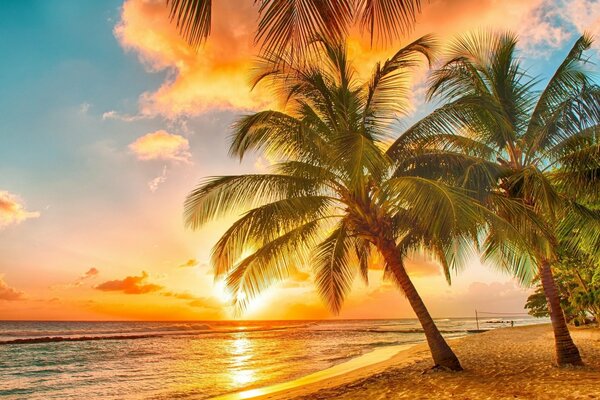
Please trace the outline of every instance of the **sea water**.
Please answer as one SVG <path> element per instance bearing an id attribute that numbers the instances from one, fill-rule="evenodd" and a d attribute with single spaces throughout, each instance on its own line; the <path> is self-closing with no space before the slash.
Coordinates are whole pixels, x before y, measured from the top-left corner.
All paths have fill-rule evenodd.
<path id="1" fill-rule="evenodd" d="M 40 322 L 8 321 L 0 322 L 0 398 L 10 399 L 204 399 L 249 388 L 279 383 L 325 369 L 383 346 L 417 343 L 425 340 L 417 320 L 398 320 L 261 321 L 177 322 Z M 447 338 L 466 335 L 477 327 L 475 319 L 442 319 L 435 322 Z M 547 321 L 521 317 L 480 322 L 480 328 L 487 329 L 503 326 L 533 324 Z"/>

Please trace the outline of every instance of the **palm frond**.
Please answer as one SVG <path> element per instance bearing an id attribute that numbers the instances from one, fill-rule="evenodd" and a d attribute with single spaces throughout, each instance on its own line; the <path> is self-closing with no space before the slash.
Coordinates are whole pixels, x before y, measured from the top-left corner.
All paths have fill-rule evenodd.
<path id="1" fill-rule="evenodd" d="M 166 0 L 169 11 L 169 16 L 171 21 L 175 21 L 176 25 L 184 39 L 189 42 L 192 46 L 197 47 L 210 35 L 211 28 L 212 0 Z"/>
<path id="2" fill-rule="evenodd" d="M 382 188 L 383 195 L 391 210 L 398 210 L 409 208 L 412 214 L 419 216 L 427 215 L 427 218 L 419 218 L 417 222 L 418 228 L 427 238 L 444 238 L 455 237 L 460 234 L 474 234 L 482 221 L 482 207 L 477 206 L 477 202 L 465 191 L 445 184 L 441 182 L 426 179 L 419 177 L 406 176 L 389 179 Z"/>
<path id="3" fill-rule="evenodd" d="M 406 97 L 409 89 L 407 76 L 411 69 L 420 65 L 423 57 L 432 65 L 437 43 L 432 35 L 425 35 L 401 49 L 382 64 L 377 63 L 367 87 L 368 91 L 364 114 L 365 124 L 367 119 L 388 125 L 396 117 L 407 111 Z"/>
<path id="4" fill-rule="evenodd" d="M 272 201 L 292 196 L 314 195 L 314 183 L 310 180 L 282 175 L 267 174 L 225 176 L 207 179 L 188 194 L 184 204 L 184 218 L 186 226 L 192 229 L 197 229 L 209 221 L 226 215 L 233 212 L 241 213 L 247 209 Z"/>
<path id="5" fill-rule="evenodd" d="M 534 209 L 544 215 L 548 218 L 553 219 L 557 210 L 560 208 L 562 199 L 556 189 L 552 184 L 548 176 L 538 169 L 534 167 L 530 166 L 515 172 L 506 179 L 509 190 L 513 196 L 524 199 L 528 203 L 533 205 Z"/>
<path id="6" fill-rule="evenodd" d="M 587 253 L 592 255 L 597 258 L 600 257 L 600 210 L 587 207 L 585 205 L 570 201 L 565 214 L 559 223 L 557 229 L 557 234 L 567 250 L 573 254 L 577 254 L 581 255 Z"/>
<path id="7" fill-rule="evenodd" d="M 237 312 L 243 312 L 251 300 L 256 297 L 264 290 L 276 283 L 282 281 L 288 277 L 292 271 L 300 265 L 306 265 L 309 261 L 310 250 L 318 243 L 321 221 L 316 220 L 306 223 L 268 242 L 237 264 L 228 274 L 225 281 L 228 289 L 233 295 L 233 302 Z"/>
<path id="8" fill-rule="evenodd" d="M 310 42 L 317 37 L 322 37 L 331 41 L 340 41 L 346 34 L 352 20 L 353 12 L 351 1 L 347 0 L 255 0 L 259 5 L 260 18 L 256 35 L 256 41 L 261 44 L 262 51 L 268 53 L 281 53 L 287 50 L 294 54 L 302 54 Z"/>
<path id="9" fill-rule="evenodd" d="M 550 174 L 550 178 L 560 191 L 575 199 L 593 202 L 598 200 L 598 193 L 600 193 L 600 143 L 596 143 L 572 152 L 558 159 L 561 167 Z"/>
<path id="10" fill-rule="evenodd" d="M 315 249 L 312 260 L 312 264 L 315 271 L 315 281 L 319 294 L 333 312 L 338 315 L 345 298 L 351 288 L 357 269 L 350 264 L 350 253 L 352 249 L 353 241 L 349 234 L 346 224 L 342 221 L 331 234 L 321 243 Z"/>
<path id="11" fill-rule="evenodd" d="M 584 87 L 563 100 L 563 102 L 554 106 L 551 112 L 547 111 L 542 125 L 529 132 L 532 137 L 526 137 L 527 155 L 527 161 L 534 161 L 534 157 L 540 157 L 552 159 L 558 154 L 566 150 L 573 137 L 581 136 L 581 132 L 600 124 L 600 87 L 593 85 Z M 564 141 L 568 146 L 562 146 Z"/>
<path id="12" fill-rule="evenodd" d="M 231 136 L 230 154 L 242 159 L 248 151 L 260 151 L 269 156 L 276 159 L 286 159 L 307 160 L 322 159 L 328 148 L 327 144 L 319 134 L 313 130 L 309 124 L 290 115 L 276 111 L 268 110 L 240 117 L 233 126 L 233 132 Z"/>
<path id="13" fill-rule="evenodd" d="M 375 41 L 380 40 L 387 42 L 406 34 L 412 30 L 416 20 L 416 16 L 421 10 L 420 0 L 354 0 L 358 20 L 362 29 L 369 32 L 371 39 L 371 44 Z"/>
<path id="14" fill-rule="evenodd" d="M 211 261 L 216 277 L 228 273 L 248 249 L 259 248 L 274 240 L 281 235 L 309 222 L 326 218 L 328 209 L 333 203 L 332 198 L 320 196 L 303 196 L 286 198 L 258 207 L 247 212 L 224 233 L 213 248 Z"/>
<path id="15" fill-rule="evenodd" d="M 506 174 L 506 168 L 485 159 L 462 153 L 442 150 L 440 151 L 424 151 L 399 162 L 393 175 L 394 177 L 407 176 L 416 176 L 433 180 L 441 179 L 445 182 L 469 190 L 473 196 L 480 198 L 496 187 L 500 178 Z"/>
<path id="16" fill-rule="evenodd" d="M 590 48 L 592 44 L 592 37 L 587 34 L 583 34 L 575 43 L 542 92 L 531 115 L 531 121 L 524 137 L 526 141 L 531 145 L 532 151 L 536 151 L 536 142 L 539 142 L 537 131 L 545 125 L 555 112 L 556 109 L 569 98 L 576 96 L 579 91 L 590 83 L 590 71 L 586 71 L 585 66 L 589 61 L 584 55 L 586 50 Z"/>
<path id="17" fill-rule="evenodd" d="M 396 159 L 402 158 L 404 154 L 408 154 L 423 147 L 436 147 L 442 149 L 458 149 L 457 145 L 463 150 L 475 152 L 483 157 L 491 157 L 498 154 L 489 144 L 480 139 L 492 136 L 490 131 L 497 129 L 508 129 L 501 116 L 502 111 L 489 96 L 473 96 L 464 96 L 450 103 L 441 106 L 406 130 L 387 150 L 388 155 Z M 469 144 L 464 142 L 470 140 Z"/>

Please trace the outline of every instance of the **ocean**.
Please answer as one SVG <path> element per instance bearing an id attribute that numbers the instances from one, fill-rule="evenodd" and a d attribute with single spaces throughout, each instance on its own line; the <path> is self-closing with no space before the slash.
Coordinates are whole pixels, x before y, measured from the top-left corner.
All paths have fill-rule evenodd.
<path id="1" fill-rule="evenodd" d="M 280 383 L 328 368 L 381 347 L 423 342 L 424 336 L 416 319 L 394 320 L 260 321 L 160 322 L 42 322 L 0 321 L 0 398 L 7 399 L 204 399 L 249 388 Z M 447 338 L 466 335 L 477 326 L 475 319 L 439 319 L 435 322 Z M 548 321 L 519 316 L 495 320 L 480 320 L 480 329 L 490 329 L 510 325 L 510 319 L 518 326 Z"/>

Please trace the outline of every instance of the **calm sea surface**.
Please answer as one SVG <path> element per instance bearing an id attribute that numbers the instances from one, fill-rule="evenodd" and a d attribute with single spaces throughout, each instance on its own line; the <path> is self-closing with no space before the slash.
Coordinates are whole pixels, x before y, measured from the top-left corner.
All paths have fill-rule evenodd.
<path id="1" fill-rule="evenodd" d="M 285 381 L 327 368 L 383 346 L 421 342 L 424 337 L 416 320 L 301 321 L 213 322 L 0 322 L 0 397 L 6 399 L 204 399 L 254 386 L 263 386 Z M 475 327 L 475 319 L 443 319 L 436 322 L 446 337 L 462 336 Z M 541 320 L 519 317 L 503 317 L 519 325 L 546 322 Z M 495 328 L 507 324 L 497 320 L 480 323 L 481 328 Z"/>

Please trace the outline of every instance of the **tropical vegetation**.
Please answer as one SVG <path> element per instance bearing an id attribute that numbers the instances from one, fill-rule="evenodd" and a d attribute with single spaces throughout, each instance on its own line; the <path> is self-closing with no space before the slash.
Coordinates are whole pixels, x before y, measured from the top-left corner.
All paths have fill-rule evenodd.
<path id="1" fill-rule="evenodd" d="M 573 253 L 561 248 L 559 252 L 559 258 L 553 269 L 554 276 L 558 291 L 561 305 L 567 322 L 577 325 L 583 325 L 593 323 L 600 324 L 600 260 L 584 250 L 578 254 Z M 542 284 L 538 282 L 534 293 L 529 296 L 525 306 L 531 315 L 538 317 L 549 317 L 549 312 Z"/>
<path id="2" fill-rule="evenodd" d="M 302 64 L 291 63 L 288 58 L 264 59 L 257 73 L 257 82 L 268 81 L 278 97 L 287 100 L 284 111 L 265 110 L 239 118 L 234 127 L 230 150 L 232 155 L 241 158 L 254 150 L 279 161 L 272 166 L 272 173 L 211 178 L 201 184 L 188 195 L 185 204 L 185 219 L 188 226 L 196 230 L 212 219 L 244 210 L 242 216 L 231 226 L 214 247 L 212 261 L 216 275 L 224 278 L 239 308 L 266 288 L 287 277 L 296 267 L 311 266 L 318 291 L 333 312 L 338 312 L 357 275 L 368 281 L 369 258 L 376 251 L 385 259 L 384 274 L 395 282 L 407 298 L 423 327 L 435 365 L 453 370 L 461 370 L 460 363 L 440 333 L 405 269 L 405 257 L 412 253 L 425 250 L 437 257 L 449 280 L 451 270 L 459 268 L 468 251 L 474 248 L 478 235 L 492 227 L 496 237 L 505 239 L 518 233 L 513 227 L 486 210 L 469 192 L 444 183 L 441 172 L 433 179 L 420 175 L 409 152 L 391 159 L 386 151 L 393 139 L 392 123 L 405 109 L 408 90 L 406 78 L 412 68 L 420 64 L 422 56 L 432 58 L 433 39 L 427 35 L 401 49 L 388 60 L 375 66 L 372 76 L 364 83 L 357 78 L 343 44 L 332 44 L 323 40 L 312 43 L 318 48 L 315 57 Z"/>
<path id="3" fill-rule="evenodd" d="M 444 104 L 405 132 L 391 148 L 390 154 L 395 155 L 411 149 L 433 149 L 454 153 L 446 159 L 450 169 L 455 171 L 456 183 L 477 193 L 484 202 L 499 196 L 520 201 L 543 221 L 543 227 L 518 222 L 525 217 L 502 207 L 495 201 L 489 207 L 516 227 L 530 246 L 523 254 L 507 254 L 503 265 L 519 275 L 535 267 L 531 274 L 537 274 L 548 302 L 555 338 L 558 365 L 582 364 L 579 352 L 569 334 L 552 270 L 559 260 L 559 239 L 567 251 L 578 255 L 582 246 L 592 251 L 591 257 L 597 257 L 600 246 L 600 214 L 585 204 L 597 199 L 600 187 L 600 90 L 591 77 L 590 63 L 586 52 L 592 44 L 591 38 L 585 35 L 578 39 L 545 87 L 538 89 L 540 80 L 529 76 L 515 53 L 517 39 L 514 35 L 480 32 L 461 37 L 453 42 L 439 67 L 431 73 L 428 97 L 442 100 Z M 486 240 L 485 246 L 496 247 L 496 240 Z"/>

